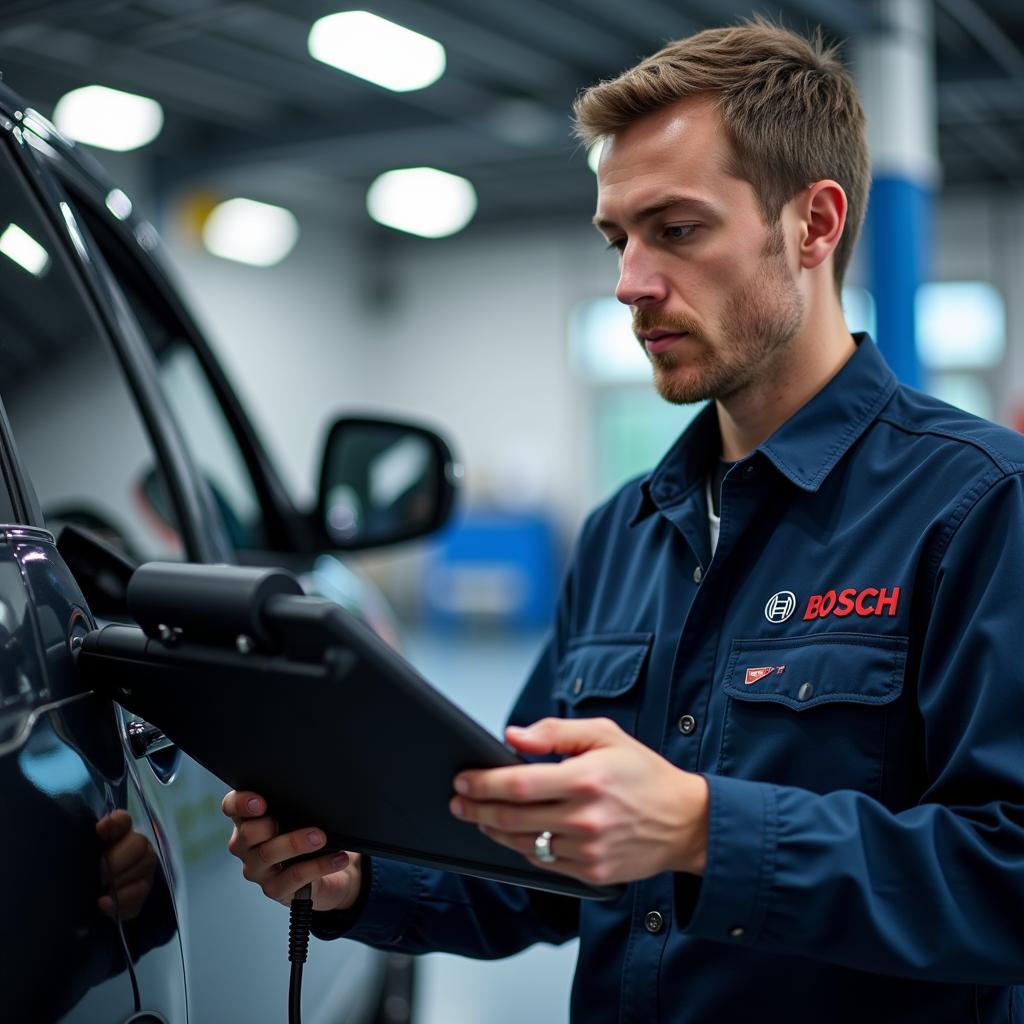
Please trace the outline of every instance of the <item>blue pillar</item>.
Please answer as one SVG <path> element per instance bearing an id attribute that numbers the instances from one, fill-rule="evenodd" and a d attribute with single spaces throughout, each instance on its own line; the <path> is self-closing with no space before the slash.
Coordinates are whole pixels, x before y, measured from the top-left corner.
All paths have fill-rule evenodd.
<path id="1" fill-rule="evenodd" d="M 868 261 L 868 284 L 876 303 L 878 345 L 902 382 L 919 387 L 924 382 L 915 342 L 915 299 L 918 286 L 929 279 L 934 196 L 939 174 L 935 96 L 933 7 L 931 0 L 874 0 L 881 29 L 859 39 L 855 54 L 856 71 L 867 118 L 873 180 L 865 226 Z"/>

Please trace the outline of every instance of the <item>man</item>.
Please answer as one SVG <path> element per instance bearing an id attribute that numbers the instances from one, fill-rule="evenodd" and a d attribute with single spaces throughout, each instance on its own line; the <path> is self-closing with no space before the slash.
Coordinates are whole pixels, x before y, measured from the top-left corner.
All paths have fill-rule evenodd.
<path id="1" fill-rule="evenodd" d="M 224 809 L 237 823 L 230 847 L 268 896 L 283 901 L 312 880 L 320 936 L 345 935 L 383 948 L 500 957 L 536 941 L 582 940 L 571 1005 L 573 1021 L 1010 1021 L 1024 1010 L 1024 866 L 1024 680 L 1016 649 L 1024 618 L 1024 441 L 898 384 L 870 339 L 850 337 L 838 293 L 863 215 L 869 175 L 862 111 L 851 81 L 831 51 L 778 28 L 759 23 L 684 38 L 577 100 L 577 126 L 584 140 L 604 139 L 595 224 L 620 257 L 619 300 L 630 306 L 660 394 L 673 403 L 713 400 L 649 476 L 626 486 L 586 521 L 552 635 L 515 708 L 507 739 L 525 754 L 564 759 L 457 777 L 451 811 L 535 863 L 593 883 L 629 882 L 625 897 L 610 903 L 574 900 L 357 855 L 278 866 L 324 842 L 317 830 L 279 835 L 258 794 L 229 793 Z"/>

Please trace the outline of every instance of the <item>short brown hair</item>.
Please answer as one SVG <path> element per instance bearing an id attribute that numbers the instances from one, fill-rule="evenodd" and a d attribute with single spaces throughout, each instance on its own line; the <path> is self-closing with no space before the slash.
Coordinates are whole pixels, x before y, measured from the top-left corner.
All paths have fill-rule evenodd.
<path id="1" fill-rule="evenodd" d="M 825 46 L 819 31 L 809 39 L 759 18 L 731 27 L 706 30 L 671 43 L 614 79 L 603 81 L 581 93 L 574 104 L 574 122 L 578 136 L 588 145 L 684 98 L 704 93 L 712 97 L 732 145 L 730 172 L 754 186 L 766 224 L 776 224 L 785 204 L 811 183 L 827 178 L 837 181 L 847 194 L 848 210 L 845 228 L 834 252 L 834 279 L 839 290 L 863 220 L 871 177 L 864 114 L 852 79 L 838 56 L 837 47 Z"/>

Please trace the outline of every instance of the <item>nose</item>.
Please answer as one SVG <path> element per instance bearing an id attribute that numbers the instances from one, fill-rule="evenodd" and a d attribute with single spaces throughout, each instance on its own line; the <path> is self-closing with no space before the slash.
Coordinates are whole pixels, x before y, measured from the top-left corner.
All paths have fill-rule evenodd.
<path id="1" fill-rule="evenodd" d="M 619 280 L 615 293 L 617 300 L 626 305 L 639 308 L 648 307 L 663 302 L 667 297 L 668 287 L 664 277 L 659 271 L 651 254 L 642 247 L 631 241 L 626 244 L 621 256 Z"/>

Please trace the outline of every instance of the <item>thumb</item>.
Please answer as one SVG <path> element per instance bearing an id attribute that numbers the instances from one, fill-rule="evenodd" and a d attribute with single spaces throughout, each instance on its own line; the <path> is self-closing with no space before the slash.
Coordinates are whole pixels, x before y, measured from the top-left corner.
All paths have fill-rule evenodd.
<path id="1" fill-rule="evenodd" d="M 577 755 L 594 748 L 610 745 L 621 731 L 617 725 L 608 719 L 597 718 L 568 720 L 555 718 L 544 718 L 527 727 L 510 726 L 505 729 L 506 740 L 521 753 L 537 755 L 553 754 Z"/>

